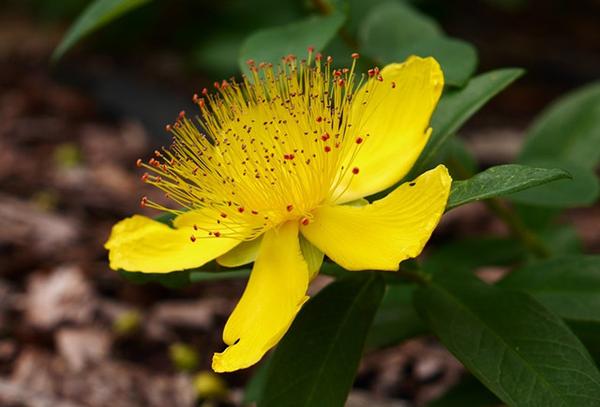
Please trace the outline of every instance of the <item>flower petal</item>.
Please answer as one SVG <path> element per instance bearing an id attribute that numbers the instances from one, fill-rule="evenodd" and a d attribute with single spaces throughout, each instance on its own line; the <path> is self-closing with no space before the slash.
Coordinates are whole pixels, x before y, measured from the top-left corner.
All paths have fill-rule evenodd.
<path id="1" fill-rule="evenodd" d="M 243 242 L 228 252 L 216 259 L 217 263 L 225 267 L 239 267 L 254 262 L 258 254 L 262 239 L 262 236 L 252 240 Z"/>
<path id="2" fill-rule="evenodd" d="M 353 207 L 345 205 L 320 207 L 314 213 L 314 219 L 308 225 L 300 227 L 302 234 L 312 243 L 338 264 L 349 270 L 363 270 L 367 269 L 386 270 L 398 270 L 400 262 L 408 258 L 416 257 L 422 250 L 440 219 L 444 211 L 450 190 L 451 179 L 445 166 L 440 166 L 425 173 L 412 182 L 402 184 L 386 197 L 363 207 Z"/>
<path id="3" fill-rule="evenodd" d="M 289 222 L 277 228 L 267 231 L 263 238 L 258 256 L 243 296 L 230 317 L 224 329 L 223 341 L 230 346 L 223 352 L 214 354 L 212 366 L 216 372 L 225 372 L 245 368 L 255 363 L 283 337 L 304 302 L 308 299 L 306 292 L 308 285 L 308 267 L 302 256 L 300 249 L 297 222 Z"/>
<path id="4" fill-rule="evenodd" d="M 363 115 L 355 129 L 356 135 L 364 139 L 364 143 L 350 166 L 359 168 L 359 173 L 355 175 L 347 172 L 347 182 L 352 177 L 349 188 L 343 192 L 337 202 L 342 203 L 373 194 L 391 186 L 408 173 L 424 147 L 432 130 L 428 128 L 431 116 L 440 97 L 444 84 L 443 74 L 437 61 L 432 58 L 410 57 L 406 62 L 387 65 L 381 72 L 383 82 L 374 88 L 367 97 L 365 93 L 368 84 L 359 90 L 354 98 L 356 106 L 352 109 L 353 115 Z M 369 101 L 365 108 L 361 105 L 366 96 Z M 340 184 L 347 185 L 346 181 Z M 369 81 L 378 80 L 374 78 Z"/>
<path id="5" fill-rule="evenodd" d="M 105 247 L 109 252 L 110 267 L 115 270 L 120 269 L 150 273 L 163 273 L 197 267 L 201 266 L 228 251 L 240 243 L 240 240 L 225 238 L 199 238 L 193 243 L 190 238 L 194 233 L 193 228 L 189 227 L 174 229 L 162 223 L 140 215 L 135 215 L 121 221 L 114 226 Z"/>

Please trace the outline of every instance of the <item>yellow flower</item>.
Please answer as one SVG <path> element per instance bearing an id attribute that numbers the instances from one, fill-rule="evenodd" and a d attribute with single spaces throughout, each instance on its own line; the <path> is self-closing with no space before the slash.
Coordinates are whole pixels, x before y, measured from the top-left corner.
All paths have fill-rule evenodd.
<path id="1" fill-rule="evenodd" d="M 443 75 L 436 60 L 412 57 L 402 64 L 390 64 L 380 71 L 372 68 L 366 78 L 355 75 L 355 62 L 350 69 L 334 70 L 330 62 L 310 53 L 307 61 L 298 62 L 290 56 L 277 68 L 248 61 L 253 75 L 242 82 L 216 82 L 217 93 L 194 98 L 202 113 L 196 125 L 182 113 L 172 128 L 173 143 L 144 165 L 153 175 L 144 174 L 145 181 L 158 187 L 184 210 L 172 210 L 143 198 L 142 204 L 174 213 L 173 228 L 137 214 L 116 224 L 107 243 L 111 268 L 160 274 L 200 266 L 214 259 L 223 266 L 235 267 L 255 261 L 243 296 L 224 327 L 223 340 L 229 347 L 213 357 L 213 369 L 218 372 L 232 371 L 253 365 L 282 338 L 307 298 L 307 286 L 322 265 L 323 253 L 347 270 L 398 270 L 400 261 L 419 255 L 445 209 L 451 182 L 446 168 L 442 165 L 399 187 L 383 199 L 370 203 L 362 198 L 391 187 L 408 173 L 430 136 L 429 120 L 443 89 Z"/>

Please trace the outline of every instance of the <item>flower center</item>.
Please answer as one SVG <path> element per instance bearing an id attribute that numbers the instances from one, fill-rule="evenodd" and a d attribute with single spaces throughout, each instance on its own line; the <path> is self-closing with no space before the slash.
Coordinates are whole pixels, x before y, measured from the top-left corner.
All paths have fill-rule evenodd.
<path id="1" fill-rule="evenodd" d="M 175 123 L 166 127 L 174 136 L 171 146 L 155 152 L 155 157 L 143 164 L 140 159 L 137 164 L 151 170 L 142 177 L 144 181 L 162 189 L 170 199 L 186 210 L 202 210 L 207 221 L 195 227 L 199 230 L 198 236 L 226 236 L 242 238 L 237 231 L 244 229 L 244 239 L 251 239 L 267 229 L 287 220 L 296 219 L 305 224 L 311 221 L 311 211 L 319 206 L 334 203 L 361 171 L 351 163 L 370 134 L 360 134 L 363 112 L 378 81 L 369 81 L 357 92 L 363 78 L 356 84 L 355 65 L 359 54 L 353 54 L 354 61 L 350 69 L 333 70 L 331 56 L 324 61 L 318 53 L 313 60 L 311 50 L 307 59 L 299 62 L 294 56 L 285 57 L 280 65 L 248 63 L 251 74 L 238 83 L 233 80 L 215 84 L 216 93 L 210 95 L 205 88 L 200 96 L 194 94 L 194 100 L 200 108 L 201 116 L 194 122 L 182 112 Z M 143 205 L 178 214 L 183 213 L 182 209 L 170 209 L 143 197 Z M 379 76 L 377 69 L 369 71 L 369 76 Z"/>

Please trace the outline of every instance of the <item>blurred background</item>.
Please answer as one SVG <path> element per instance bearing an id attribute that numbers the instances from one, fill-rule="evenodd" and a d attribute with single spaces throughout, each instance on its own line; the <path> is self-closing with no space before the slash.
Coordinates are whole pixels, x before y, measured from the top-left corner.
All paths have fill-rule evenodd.
<path id="1" fill-rule="evenodd" d="M 0 3 L 0 406 L 155 406 L 240 405 L 252 369 L 218 377 L 208 373 L 212 353 L 222 349 L 220 337 L 223 325 L 244 287 L 245 280 L 214 281 L 173 290 L 154 283 L 137 285 L 108 269 L 104 243 L 114 222 L 133 213 L 157 214 L 139 207 L 139 197 L 156 194 L 140 181 L 135 159 L 145 158 L 170 139 L 163 128 L 183 109 L 194 111 L 191 95 L 216 81 L 239 74 L 240 49 L 246 37 L 259 29 L 286 24 L 313 14 L 323 14 L 338 2 L 299 0 L 193 0 L 149 1 L 96 31 L 52 63 L 51 56 L 68 28 L 88 5 L 88 0 L 5 0 Z M 523 67 L 527 74 L 495 98 L 466 125 L 459 135 L 481 168 L 514 161 L 531 120 L 560 95 L 600 78 L 600 1 L 534 0 L 425 0 L 411 2 L 416 11 L 438 23 L 446 34 L 472 44 L 478 50 L 478 73 L 504 67 Z M 464 375 L 460 364 L 430 337 L 409 340 L 402 345 L 369 352 L 363 361 L 348 405 L 373 407 L 425 405 L 441 395 Z M 432 242 L 433 247 L 455 237 L 507 234 L 505 227 L 477 203 L 446 215 Z M 600 205 L 566 211 L 560 221 L 566 226 L 557 238 L 565 251 L 575 246 L 589 253 L 600 253 Z M 381 1 L 350 0 L 349 17 L 343 33 L 324 50 L 343 63 L 360 44 L 360 18 Z M 492 278 L 503 270 L 487 268 L 479 272 Z M 312 290 L 328 282 L 322 277 Z"/>

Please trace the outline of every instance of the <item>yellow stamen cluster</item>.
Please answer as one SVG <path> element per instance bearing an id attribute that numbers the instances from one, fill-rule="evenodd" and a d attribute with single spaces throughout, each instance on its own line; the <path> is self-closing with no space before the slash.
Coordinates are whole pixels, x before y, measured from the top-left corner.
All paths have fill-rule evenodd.
<path id="1" fill-rule="evenodd" d="M 215 83 L 216 92 L 211 94 L 205 89 L 193 99 L 200 108 L 201 116 L 192 122 L 182 111 L 174 125 L 166 127 L 174 136 L 171 146 L 155 152 L 155 156 L 147 164 L 138 159 L 138 165 L 151 170 L 142 177 L 144 181 L 163 190 L 168 197 L 186 210 L 203 210 L 207 221 L 193 226 L 199 232 L 191 238 L 222 236 L 251 239 L 273 226 L 290 219 L 297 219 L 306 225 L 312 220 L 311 211 L 321 205 L 335 202 L 359 172 L 359 168 L 352 166 L 353 159 L 369 135 L 360 132 L 363 113 L 373 87 L 379 84 L 378 80 L 368 81 L 360 92 L 356 92 L 363 81 L 363 77 L 356 83 L 355 67 L 358 54 L 354 54 L 352 68 L 339 70 L 332 68 L 332 58 L 323 59 L 310 51 L 307 60 L 298 61 L 294 56 L 285 57 L 280 65 L 248 63 L 251 73 L 239 83 L 234 80 Z M 178 214 L 184 211 L 167 208 L 143 197 L 141 204 Z M 378 69 L 368 71 L 370 76 L 379 77 Z"/>

